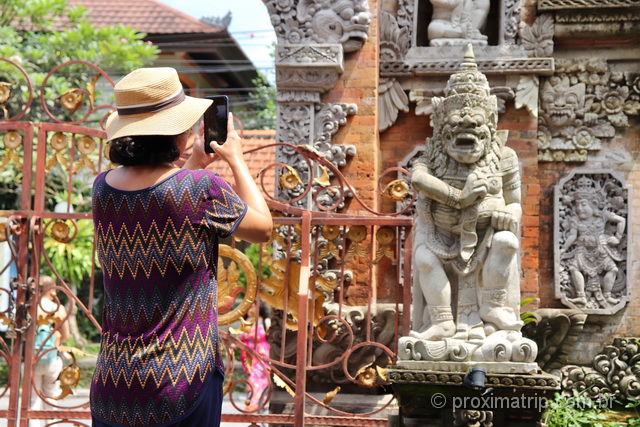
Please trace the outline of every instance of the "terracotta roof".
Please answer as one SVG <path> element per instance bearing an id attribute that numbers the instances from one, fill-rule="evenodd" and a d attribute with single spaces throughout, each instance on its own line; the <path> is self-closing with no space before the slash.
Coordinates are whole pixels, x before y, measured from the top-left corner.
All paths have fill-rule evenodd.
<path id="1" fill-rule="evenodd" d="M 251 153 L 245 155 L 245 160 L 253 177 L 256 177 L 260 171 L 269 165 L 275 162 L 276 154 L 276 147 L 272 146 L 266 148 L 257 150 Z M 267 146 L 275 143 L 275 130 L 244 130 L 242 134 L 244 152 L 257 148 Z M 255 180 L 259 186 L 264 185 L 261 190 L 267 194 L 273 196 L 275 189 L 275 172 L 274 168 L 270 168 L 265 173 L 263 178 Z M 228 167 L 225 167 L 223 161 L 217 161 L 213 163 L 214 168 L 217 166 L 221 168 L 216 170 L 224 179 L 231 183 L 235 182 L 233 175 Z"/>
<path id="2" fill-rule="evenodd" d="M 178 34 L 201 33 L 215 33 L 225 31 L 204 23 L 197 19 L 180 11 L 155 0 L 69 0 L 71 5 L 83 5 L 89 12 L 89 18 L 93 25 L 100 27 L 120 24 L 133 27 L 141 32 L 152 34 Z"/>

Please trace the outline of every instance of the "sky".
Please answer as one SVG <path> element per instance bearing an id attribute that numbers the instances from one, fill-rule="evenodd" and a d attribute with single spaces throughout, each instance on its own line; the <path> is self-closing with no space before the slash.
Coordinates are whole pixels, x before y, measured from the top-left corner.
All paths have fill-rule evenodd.
<path id="1" fill-rule="evenodd" d="M 272 44 L 277 40 L 266 7 L 261 0 L 157 0 L 198 19 L 205 17 L 224 17 L 229 11 L 233 14 L 228 30 L 255 66 L 271 80 L 273 79 L 274 67 L 273 59 L 270 55 L 273 51 Z"/>

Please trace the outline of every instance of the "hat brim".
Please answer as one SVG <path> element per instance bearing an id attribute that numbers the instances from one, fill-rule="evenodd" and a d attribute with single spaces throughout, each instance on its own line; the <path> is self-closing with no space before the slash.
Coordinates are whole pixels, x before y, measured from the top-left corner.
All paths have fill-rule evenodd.
<path id="1" fill-rule="evenodd" d="M 122 116 L 115 112 L 110 115 L 106 124 L 107 141 L 125 136 L 146 135 L 175 135 L 183 133 L 195 125 L 196 123 L 212 103 L 210 99 L 197 98 L 186 96 L 183 102 L 175 106 L 157 112 L 137 114 Z"/>

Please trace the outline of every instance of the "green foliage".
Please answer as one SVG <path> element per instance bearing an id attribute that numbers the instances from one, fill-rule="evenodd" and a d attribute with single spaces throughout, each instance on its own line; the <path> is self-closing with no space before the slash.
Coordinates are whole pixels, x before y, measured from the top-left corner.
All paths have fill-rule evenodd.
<path id="1" fill-rule="evenodd" d="M 525 325 L 529 323 L 537 323 L 542 319 L 538 313 L 530 312 L 522 312 L 520 315 L 521 320 L 523 321 Z M 536 303 L 540 302 L 538 298 L 525 298 L 520 302 L 520 306 L 523 307 L 529 304 Z"/>
<path id="2" fill-rule="evenodd" d="M 251 100 L 256 106 L 257 113 L 251 115 L 243 119 L 246 129 L 275 129 L 277 115 L 276 88 L 269 83 L 264 75 L 259 72 L 259 77 L 251 82 L 256 86 L 256 90 L 249 95 Z"/>
<path id="3" fill-rule="evenodd" d="M 76 220 L 77 234 L 69 243 L 60 243 L 49 235 L 45 237 L 44 244 L 44 249 L 46 254 L 50 261 L 53 268 L 67 283 L 80 285 L 84 279 L 90 276 L 94 264 L 98 263 L 93 257 L 93 238 L 94 230 L 92 220 Z M 44 274 L 53 275 L 51 268 L 43 258 L 41 263 Z M 74 226 L 71 221 L 65 221 L 71 230 L 71 235 L 73 235 Z"/>
<path id="4" fill-rule="evenodd" d="M 262 267 L 261 278 L 264 279 L 270 277 L 270 267 L 273 261 L 272 255 L 273 251 L 271 246 L 264 245 L 262 253 Z M 243 251 L 245 255 L 250 260 L 256 272 L 258 272 L 260 267 L 260 249 L 261 245 L 256 244 L 252 244 Z M 238 281 L 241 286 L 246 286 L 246 277 L 244 271 L 241 270 Z"/>
<path id="5" fill-rule="evenodd" d="M 543 416 L 543 422 L 550 427 L 563 427 L 604 426 L 605 424 L 599 421 L 603 421 L 607 418 L 603 411 L 603 407 L 596 402 L 584 395 L 577 397 L 569 397 L 556 393 L 553 400 L 546 401 L 546 410 Z"/>
<path id="6" fill-rule="evenodd" d="M 126 73 L 151 62 L 156 58 L 159 51 L 157 47 L 143 41 L 144 34 L 130 27 L 119 25 L 99 28 L 92 25 L 87 17 L 87 11 L 81 6 L 70 7 L 69 0 L 0 0 L 0 10 L 2 14 L 0 21 L 0 57 L 8 58 L 22 66 L 32 79 L 36 95 L 47 75 L 53 68 L 64 62 L 75 60 L 87 61 L 113 75 Z M 60 95 L 71 89 L 80 88 L 90 92 L 87 85 L 98 72 L 87 66 L 73 65 L 61 69 L 47 81 L 44 98 L 49 109 L 55 107 Z M 0 81 L 11 83 L 12 97 L 8 103 L 10 115 L 21 110 L 28 97 L 28 85 L 23 75 L 7 62 L 0 62 Z M 28 119 L 35 122 L 42 121 L 44 117 L 38 100 L 32 104 Z M 74 113 L 62 109 L 59 113 L 65 120 L 82 118 L 81 111 Z M 13 92 L 22 93 L 22 98 L 15 96 Z M 67 29 L 60 30 L 62 22 Z M 95 98 L 100 97 L 97 91 Z"/>

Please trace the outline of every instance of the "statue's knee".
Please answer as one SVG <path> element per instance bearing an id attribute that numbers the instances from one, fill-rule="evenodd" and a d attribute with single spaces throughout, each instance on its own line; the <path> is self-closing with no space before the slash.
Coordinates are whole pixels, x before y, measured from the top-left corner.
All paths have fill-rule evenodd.
<path id="1" fill-rule="evenodd" d="M 512 255 L 516 253 L 519 247 L 519 241 L 517 237 L 512 232 L 506 231 L 501 231 L 494 234 L 493 239 L 493 243 L 492 245 L 496 250 L 505 255 Z"/>
<path id="2" fill-rule="evenodd" d="M 416 266 L 420 272 L 428 273 L 434 270 L 440 263 L 440 261 L 435 254 L 426 248 L 422 247 L 416 252 L 415 257 Z"/>

